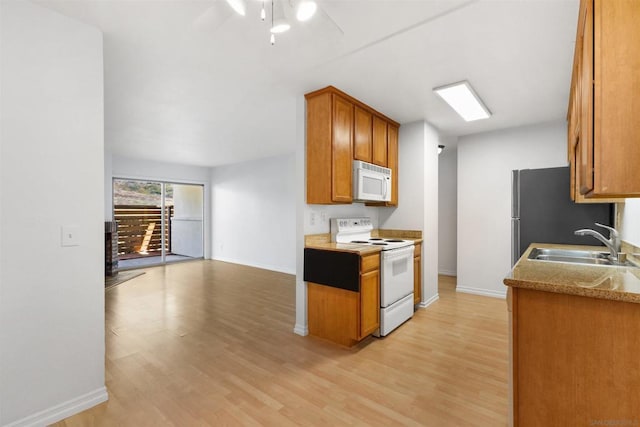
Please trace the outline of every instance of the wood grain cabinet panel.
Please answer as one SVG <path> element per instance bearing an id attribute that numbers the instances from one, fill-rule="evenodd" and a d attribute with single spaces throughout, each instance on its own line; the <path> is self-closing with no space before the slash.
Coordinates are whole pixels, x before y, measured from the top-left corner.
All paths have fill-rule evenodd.
<path id="1" fill-rule="evenodd" d="M 580 184 L 580 194 L 586 194 L 593 190 L 593 179 L 594 175 L 593 162 L 593 34 L 593 10 L 591 2 L 587 2 L 586 7 L 582 10 L 580 20 L 581 18 L 582 33 L 579 38 L 582 46 L 578 53 L 582 55 L 580 62 L 580 88 L 581 92 L 580 101 L 580 143 L 579 150 L 580 172 L 579 180 Z"/>
<path id="2" fill-rule="evenodd" d="M 517 427 L 560 426 L 579 426 L 636 423 L 640 420 L 640 371 L 637 361 L 640 347 L 640 304 L 561 294 L 512 287 L 512 344 L 513 366 L 513 425 Z"/>
<path id="3" fill-rule="evenodd" d="M 414 304 L 418 304 L 421 300 L 421 282 L 422 284 L 421 275 L 421 257 L 414 257 Z"/>
<path id="4" fill-rule="evenodd" d="M 359 338 L 362 339 L 376 331 L 379 327 L 380 323 L 380 270 L 374 270 L 369 272 L 362 274 L 361 278 L 360 299 L 360 333 Z"/>
<path id="5" fill-rule="evenodd" d="M 307 98 L 307 132 L 306 139 L 307 153 L 306 157 L 307 175 L 307 203 L 316 204 L 351 203 L 352 199 L 353 120 L 353 104 L 344 98 L 330 92 L 323 92 Z"/>
<path id="6" fill-rule="evenodd" d="M 369 112 L 355 105 L 354 114 L 354 159 L 364 161 L 370 163 L 372 162 L 372 114 Z"/>
<path id="7" fill-rule="evenodd" d="M 377 165 L 387 167 L 387 155 L 388 151 L 387 144 L 387 121 L 376 116 L 373 116 L 373 157 L 372 162 Z"/>
<path id="8" fill-rule="evenodd" d="M 589 202 L 593 200 L 603 202 L 620 201 L 626 197 L 640 197 L 640 108 L 640 104 L 637 100 L 640 86 L 640 27 L 640 2 L 625 0 L 582 0 L 580 6 L 568 116 L 568 154 L 574 178 L 572 189 L 572 196 L 576 202 Z"/>
<path id="9" fill-rule="evenodd" d="M 336 94 L 333 94 L 333 113 L 332 175 L 332 200 L 335 202 L 341 202 L 350 203 L 352 200 L 352 161 L 353 157 L 352 150 L 353 145 L 352 141 L 353 117 L 354 105 Z"/>
<path id="10" fill-rule="evenodd" d="M 345 346 L 353 346 L 359 341 L 372 334 L 379 328 L 380 320 L 380 253 L 360 257 L 360 280 L 358 292 L 338 288 L 309 282 L 307 286 L 307 299 L 309 334 L 329 340 Z"/>

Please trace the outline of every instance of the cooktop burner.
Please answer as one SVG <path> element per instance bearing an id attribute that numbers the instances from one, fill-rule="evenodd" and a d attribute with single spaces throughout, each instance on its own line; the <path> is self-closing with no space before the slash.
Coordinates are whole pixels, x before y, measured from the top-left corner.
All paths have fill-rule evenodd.
<path id="1" fill-rule="evenodd" d="M 374 246 L 383 251 L 389 251 L 415 245 L 413 240 L 402 240 L 402 238 L 388 236 L 387 238 L 378 235 L 372 236 L 371 234 L 374 228 L 370 218 L 332 218 L 330 221 L 331 241 L 338 243 L 350 243 L 354 245 L 359 245 Z"/>

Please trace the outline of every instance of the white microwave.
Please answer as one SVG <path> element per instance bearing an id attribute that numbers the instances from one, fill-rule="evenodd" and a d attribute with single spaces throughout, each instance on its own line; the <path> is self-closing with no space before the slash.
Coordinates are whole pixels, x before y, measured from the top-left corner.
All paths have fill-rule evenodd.
<path id="1" fill-rule="evenodd" d="M 391 200 L 392 182 L 391 169 L 357 160 L 353 162 L 353 197 L 354 201 L 361 201 L 368 202 L 372 201 L 379 202 L 386 202 Z"/>

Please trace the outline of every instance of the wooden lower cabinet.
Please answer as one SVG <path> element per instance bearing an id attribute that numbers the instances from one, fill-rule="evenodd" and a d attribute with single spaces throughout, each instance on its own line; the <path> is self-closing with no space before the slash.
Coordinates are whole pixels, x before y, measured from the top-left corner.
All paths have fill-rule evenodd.
<path id="1" fill-rule="evenodd" d="M 379 328 L 380 322 L 380 270 L 374 270 L 361 275 L 360 301 L 360 326 L 358 331 L 359 335 L 359 340 L 373 333 Z"/>
<path id="2" fill-rule="evenodd" d="M 640 304 L 516 288 L 512 288 L 511 315 L 513 372 L 512 376 L 513 398 L 513 425 L 517 427 L 540 426 L 637 425 L 640 421 Z"/>
<path id="3" fill-rule="evenodd" d="M 421 299 L 421 285 L 422 281 L 421 260 L 421 244 L 417 243 L 419 244 L 415 244 L 414 255 L 414 304 L 420 303 Z"/>
<path id="4" fill-rule="evenodd" d="M 345 346 L 352 346 L 361 340 L 375 332 L 379 328 L 380 320 L 380 253 L 360 257 L 360 284 L 358 292 L 351 291 L 326 285 L 308 282 L 307 287 L 307 305 L 309 334 L 332 341 Z"/>

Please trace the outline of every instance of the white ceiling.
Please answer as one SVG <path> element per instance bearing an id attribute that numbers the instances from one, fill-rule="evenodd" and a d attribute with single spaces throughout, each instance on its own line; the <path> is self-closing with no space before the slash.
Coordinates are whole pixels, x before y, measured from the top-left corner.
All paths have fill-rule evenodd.
<path id="1" fill-rule="evenodd" d="M 38 3 L 101 29 L 104 35 L 105 102 L 105 142 L 112 152 L 126 156 L 206 166 L 213 166 L 295 151 L 296 103 L 304 93 L 332 84 L 401 123 L 425 119 L 446 135 L 460 135 L 563 118 L 566 112 L 579 0 L 456 0 L 442 1 L 412 0 L 319 0 L 323 11 L 306 24 L 294 24 L 289 32 L 277 37 L 276 46 L 269 45 L 268 25 L 259 21 L 260 1 L 248 0 L 248 13 L 244 18 L 232 12 L 224 0 L 35 0 Z M 432 92 L 433 87 L 468 79 L 494 115 L 488 120 L 466 123 Z"/>

